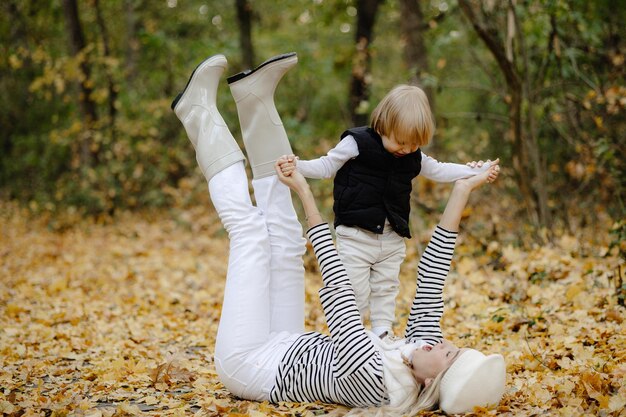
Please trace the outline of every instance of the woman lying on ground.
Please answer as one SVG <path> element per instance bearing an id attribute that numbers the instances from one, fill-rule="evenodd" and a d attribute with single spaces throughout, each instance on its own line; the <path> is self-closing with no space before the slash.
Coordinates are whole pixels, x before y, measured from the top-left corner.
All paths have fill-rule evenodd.
<path id="1" fill-rule="evenodd" d="M 287 54 L 270 59 L 256 69 L 228 78 L 237 106 L 247 153 L 252 166 L 256 205 L 252 205 L 243 156 L 215 106 L 218 81 L 226 66 L 226 59 L 221 54 L 207 59 L 196 68 L 185 89 L 172 105 L 195 147 L 199 164 L 208 182 L 211 199 L 230 239 L 230 252 L 223 306 L 215 347 L 215 366 L 221 382 L 234 394 L 248 400 L 277 402 L 282 401 L 338 403 L 354 407 L 383 407 L 387 410 L 410 414 L 437 406 L 448 413 L 467 412 L 474 407 L 498 403 L 504 391 L 505 365 L 501 355 L 485 355 L 473 349 L 459 348 L 443 338 L 439 322 L 443 313 L 443 288 L 449 271 L 462 213 L 471 192 L 479 186 L 496 178 L 499 170 L 497 159 L 485 173 L 456 182 L 445 210 L 418 265 L 416 290 L 404 338 L 399 340 L 381 339 L 365 329 L 356 305 L 354 293 L 334 246 L 329 227 L 321 217 L 307 182 L 291 165 L 289 143 L 273 103 L 273 92 L 282 75 L 297 62 L 295 54 Z M 290 189 L 298 195 L 306 212 L 307 234 L 320 265 L 324 284 L 319 292 L 330 336 L 315 332 L 304 332 L 304 270 L 302 257 L 306 248 L 301 227 L 292 204 Z"/>

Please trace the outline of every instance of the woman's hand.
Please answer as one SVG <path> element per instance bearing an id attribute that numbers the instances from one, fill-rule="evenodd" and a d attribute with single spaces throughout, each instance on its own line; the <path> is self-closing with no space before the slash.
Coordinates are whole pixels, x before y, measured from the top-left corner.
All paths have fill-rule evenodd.
<path id="1" fill-rule="evenodd" d="M 488 160 L 488 161 L 491 165 L 488 176 L 487 183 L 493 183 L 498 177 L 500 172 L 500 168 L 499 163 L 500 161 L 498 157 L 495 161 L 492 161 Z"/>
<path id="2" fill-rule="evenodd" d="M 500 170 L 499 163 L 499 158 L 493 161 L 488 159 L 486 162 L 481 160 L 477 161 L 472 161 L 465 164 L 471 168 L 482 168 L 484 164 L 489 164 L 489 167 L 495 167 L 495 169 L 490 169 L 490 173 L 486 182 L 490 183 L 494 182 L 497 178 L 499 174 Z"/>
<path id="3" fill-rule="evenodd" d="M 296 156 L 292 155 L 284 155 L 277 159 L 275 167 L 279 180 L 286 185 L 292 190 L 299 194 L 305 191 L 309 190 L 309 185 L 305 178 L 296 170 L 295 165 Z"/>
<path id="4" fill-rule="evenodd" d="M 280 168 L 282 173 L 287 177 L 291 175 L 292 173 L 296 171 L 296 168 L 298 157 L 292 154 L 293 155 L 285 155 L 278 159 L 281 159 Z"/>
<path id="5" fill-rule="evenodd" d="M 288 156 L 284 155 L 276 160 L 275 168 L 279 181 L 286 185 L 292 190 L 296 192 L 301 201 L 305 213 L 305 217 L 308 227 L 312 227 L 319 224 L 323 223 L 324 221 L 318 209 L 314 198 L 307 181 L 301 173 L 295 170 L 295 166 L 292 166 L 295 159 L 293 155 Z"/>

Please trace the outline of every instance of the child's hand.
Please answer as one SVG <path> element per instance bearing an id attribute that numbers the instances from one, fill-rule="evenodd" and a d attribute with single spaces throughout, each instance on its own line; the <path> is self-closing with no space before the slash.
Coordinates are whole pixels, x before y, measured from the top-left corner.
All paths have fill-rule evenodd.
<path id="1" fill-rule="evenodd" d="M 484 165 L 483 164 L 491 162 L 492 161 L 488 160 L 485 162 L 481 160 L 479 161 L 472 161 L 467 163 L 466 165 L 472 168 L 480 168 Z"/>
<path id="2" fill-rule="evenodd" d="M 499 174 L 500 170 L 499 163 L 499 158 L 495 159 L 497 160 L 491 161 L 492 160 L 482 161 L 483 160 L 468 162 L 466 165 L 474 169 L 485 168 L 479 172 L 483 172 L 489 168 L 489 175 L 486 182 L 490 183 L 494 182 L 497 178 Z"/>
<path id="3" fill-rule="evenodd" d="M 284 176 L 287 177 L 291 176 L 296 170 L 296 165 L 297 157 L 294 155 L 283 155 L 278 159 L 276 164 Z"/>

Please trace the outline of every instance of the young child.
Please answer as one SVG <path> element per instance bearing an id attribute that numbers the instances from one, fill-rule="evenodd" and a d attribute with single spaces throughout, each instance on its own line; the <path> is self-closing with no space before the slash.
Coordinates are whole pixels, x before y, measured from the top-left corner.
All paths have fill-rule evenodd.
<path id="1" fill-rule="evenodd" d="M 399 269 L 405 257 L 406 246 L 403 238 L 410 238 L 409 218 L 412 181 L 418 174 L 437 182 L 453 182 L 485 171 L 491 165 L 479 163 L 477 167 L 451 163 L 441 163 L 423 153 L 419 148 L 429 143 L 434 131 L 434 121 L 426 95 L 419 87 L 400 85 L 391 90 L 372 112 L 371 127 L 360 127 L 349 129 L 342 134 L 340 142 L 323 157 L 312 160 L 293 160 L 296 169 L 306 178 L 334 178 L 334 211 L 337 249 L 355 290 L 358 308 L 364 319 L 369 308 L 372 332 L 383 337 L 390 333 L 395 316 L 395 300 L 399 290 Z"/>

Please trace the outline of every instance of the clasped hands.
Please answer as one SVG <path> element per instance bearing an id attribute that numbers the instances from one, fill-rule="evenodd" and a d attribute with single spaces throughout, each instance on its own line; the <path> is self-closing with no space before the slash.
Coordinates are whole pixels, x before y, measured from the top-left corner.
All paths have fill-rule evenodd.
<path id="1" fill-rule="evenodd" d="M 297 171 L 296 166 L 297 157 L 294 155 L 283 155 L 276 160 L 275 167 L 279 180 L 293 190 L 299 193 L 305 190 L 309 189 L 308 183 L 302 174 Z"/>

